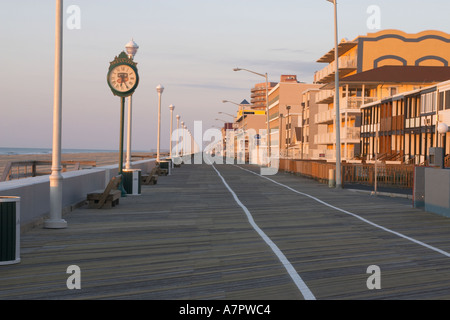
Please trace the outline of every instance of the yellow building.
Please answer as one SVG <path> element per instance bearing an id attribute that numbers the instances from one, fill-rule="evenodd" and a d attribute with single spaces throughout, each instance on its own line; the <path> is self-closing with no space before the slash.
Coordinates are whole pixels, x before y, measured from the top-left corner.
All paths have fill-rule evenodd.
<path id="1" fill-rule="evenodd" d="M 413 89 L 419 85 L 415 83 L 401 83 L 392 80 L 390 85 L 386 85 L 388 80 L 378 86 L 374 74 L 369 75 L 375 79 L 371 87 L 362 80 L 357 84 L 357 79 L 353 78 L 353 86 L 345 80 L 367 72 L 389 66 L 424 66 L 447 67 L 450 60 L 450 35 L 440 31 L 426 31 L 415 34 L 410 34 L 397 30 L 385 30 L 374 33 L 370 33 L 365 36 L 360 36 L 352 41 L 343 40 L 338 47 L 339 58 L 338 62 L 341 81 L 339 93 L 340 102 L 341 148 L 342 160 L 350 160 L 360 153 L 360 133 L 361 105 L 378 100 L 385 96 L 392 95 Z M 328 104 L 328 110 L 316 115 L 314 121 L 318 124 L 327 126 L 327 133 L 315 136 L 315 143 L 322 146 L 326 153 L 332 156 L 331 150 L 336 148 L 335 128 L 336 122 L 334 104 L 334 85 L 336 64 L 334 48 L 320 58 L 317 62 L 329 64 L 313 76 L 315 83 L 323 84 L 322 90 L 318 93 L 316 103 L 321 104 Z M 426 85 L 434 82 L 430 81 L 422 85 Z M 333 160 L 329 156 L 327 160 Z"/>

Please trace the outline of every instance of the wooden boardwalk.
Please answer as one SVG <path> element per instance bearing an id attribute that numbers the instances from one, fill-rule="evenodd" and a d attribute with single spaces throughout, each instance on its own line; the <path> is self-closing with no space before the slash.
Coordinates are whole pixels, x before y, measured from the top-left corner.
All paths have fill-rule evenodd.
<path id="1" fill-rule="evenodd" d="M 107 210 L 80 208 L 65 216 L 69 228 L 60 230 L 33 229 L 21 235 L 21 264 L 0 266 L 0 299 L 71 299 L 234 300 L 293 300 L 305 298 L 278 257 L 251 225 L 242 207 L 238 204 L 213 167 L 206 165 L 184 165 L 169 176 L 161 176 L 156 186 L 142 186 L 142 195 L 122 198 L 119 207 Z M 450 257 L 444 254 L 450 252 L 450 219 L 412 208 L 411 200 L 374 197 L 345 190 L 335 190 L 314 181 L 283 173 L 269 177 L 272 181 L 232 165 L 215 165 L 223 178 L 252 216 L 255 223 L 285 256 L 316 299 L 450 299 Z M 81 268 L 81 290 L 68 290 L 66 284 L 69 275 L 66 271 L 71 264 Z M 381 290 L 369 290 L 367 267 L 377 264 L 381 271 Z M 328 205 L 293 191 L 285 186 L 319 199 Z M 241 167 L 258 172 L 256 167 L 242 165 Z"/>

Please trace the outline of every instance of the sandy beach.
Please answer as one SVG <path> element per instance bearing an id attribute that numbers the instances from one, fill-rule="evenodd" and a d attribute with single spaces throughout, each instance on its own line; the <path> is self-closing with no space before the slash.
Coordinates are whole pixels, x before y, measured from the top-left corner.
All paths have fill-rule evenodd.
<path id="1" fill-rule="evenodd" d="M 118 164 L 119 162 L 119 153 L 110 152 L 98 153 L 74 153 L 62 154 L 62 161 L 96 161 L 96 167 L 99 167 L 107 165 Z M 0 179 L 2 175 L 4 170 L 4 169 L 8 162 L 23 161 L 52 161 L 52 154 L 13 154 L 11 155 L 0 155 Z M 155 157 L 154 153 L 139 153 L 133 154 L 132 161 L 136 161 L 153 157 Z M 39 171 L 44 170 L 50 170 L 47 168 L 38 168 Z"/>

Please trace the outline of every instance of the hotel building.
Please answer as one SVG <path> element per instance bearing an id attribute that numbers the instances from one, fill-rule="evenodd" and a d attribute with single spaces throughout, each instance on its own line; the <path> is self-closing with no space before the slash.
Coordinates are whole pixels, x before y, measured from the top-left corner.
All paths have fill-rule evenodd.
<path id="1" fill-rule="evenodd" d="M 265 110 L 266 108 L 266 84 L 265 82 L 263 83 L 259 83 L 255 85 L 256 86 L 251 89 L 251 102 L 250 102 L 253 107 L 259 110 Z M 268 91 L 272 90 L 277 84 L 276 82 L 268 82 Z"/>
<path id="2" fill-rule="evenodd" d="M 298 132 L 302 126 L 302 113 L 303 91 L 310 89 L 318 89 L 322 85 L 300 83 L 295 75 L 282 75 L 280 81 L 269 93 L 269 123 L 271 147 L 271 155 L 276 155 L 287 156 L 289 151 L 289 155 L 301 154 L 301 142 L 297 138 L 296 132 Z"/>
<path id="3" fill-rule="evenodd" d="M 340 83 L 339 93 L 340 101 L 340 118 L 337 122 L 341 125 L 341 150 L 342 160 L 350 160 L 361 154 L 360 141 L 360 133 L 361 117 L 360 106 L 378 100 L 380 97 L 399 93 L 410 89 L 410 85 L 418 86 L 407 81 L 403 84 L 395 81 L 388 85 L 388 78 L 383 86 L 378 86 L 374 83 L 369 84 L 365 81 L 375 75 L 364 73 L 387 66 L 413 66 L 417 67 L 426 66 L 447 67 L 450 60 L 450 35 L 439 31 L 426 31 L 416 34 L 410 34 L 397 30 L 385 30 L 375 33 L 370 33 L 365 36 L 360 36 L 352 41 L 343 40 L 338 46 Z M 335 71 L 336 65 L 334 48 L 320 58 L 317 62 L 329 64 L 314 75 L 314 82 L 323 86 L 317 96 L 316 104 L 328 104 L 328 110 L 315 115 L 314 122 L 319 125 L 327 125 L 327 134 L 317 134 L 314 139 L 315 144 L 326 150 L 325 157 L 329 160 L 333 160 L 335 152 L 329 152 L 336 149 L 335 129 L 336 125 L 334 99 L 335 92 L 334 87 Z M 368 78 L 362 80 L 354 77 L 363 72 Z M 429 82 L 421 85 L 423 86 L 431 83 Z"/>
<path id="4" fill-rule="evenodd" d="M 427 165 L 430 158 L 430 147 L 443 147 L 447 160 L 450 153 L 450 133 L 438 134 L 437 125 L 442 122 L 450 126 L 450 81 L 446 81 L 431 86 L 387 97 L 373 103 L 362 105 L 362 118 L 361 135 L 362 155 L 368 159 L 376 158 L 382 160 L 397 161 L 401 163 L 410 163 L 418 165 Z M 447 74 L 444 78 L 450 79 L 450 68 L 447 68 Z"/>

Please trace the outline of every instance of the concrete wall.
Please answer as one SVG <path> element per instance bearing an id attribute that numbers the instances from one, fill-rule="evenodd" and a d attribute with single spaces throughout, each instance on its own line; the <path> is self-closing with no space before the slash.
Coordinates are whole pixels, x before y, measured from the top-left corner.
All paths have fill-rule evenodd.
<path id="1" fill-rule="evenodd" d="M 426 211 L 433 212 L 450 218 L 450 169 L 426 168 L 425 171 L 425 205 L 424 207 Z"/>
<path id="2" fill-rule="evenodd" d="M 39 224 L 47 217 L 50 211 L 50 196 L 49 175 L 45 176 L 8 181 L 0 183 L 0 196 L 15 196 L 20 197 L 20 206 L 21 228 L 26 229 Z M 108 166 L 62 173 L 64 179 L 62 188 L 63 192 L 63 214 L 68 213 L 83 204 L 88 193 L 105 188 L 110 179 L 118 173 L 118 165 Z M 143 174 L 149 172 L 155 165 L 155 159 L 132 162 L 132 169 L 141 169 Z"/>

